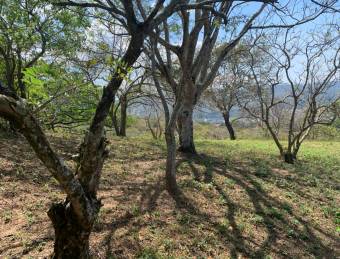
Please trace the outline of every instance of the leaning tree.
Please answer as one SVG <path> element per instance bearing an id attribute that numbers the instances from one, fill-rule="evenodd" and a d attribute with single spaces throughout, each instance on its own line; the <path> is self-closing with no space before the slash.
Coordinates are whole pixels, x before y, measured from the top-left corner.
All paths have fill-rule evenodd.
<path id="1" fill-rule="evenodd" d="M 101 206 L 100 201 L 97 196 L 102 168 L 108 153 L 106 148 L 107 142 L 105 136 L 104 125 L 114 97 L 130 67 L 135 63 L 141 53 L 145 37 L 150 30 L 172 14 L 178 8 L 184 8 L 183 1 L 170 0 L 164 7 L 164 1 L 158 1 L 154 7 L 144 12 L 144 19 L 140 20 L 140 13 L 135 9 L 133 1 L 84 1 L 71 1 L 51 1 L 60 7 L 49 7 L 56 8 L 94 8 L 105 16 L 115 20 L 125 27 L 130 37 L 126 51 L 118 58 L 116 69 L 107 85 L 103 89 L 102 97 L 98 103 L 92 120 L 79 150 L 79 159 L 76 170 L 72 170 L 55 151 L 51 146 L 44 132 L 25 101 L 9 88 L 1 85 L 0 90 L 0 116 L 12 122 L 28 141 L 37 155 L 60 185 L 67 197 L 64 202 L 51 205 L 48 214 L 53 224 L 55 231 L 54 258 L 89 258 L 89 237 Z M 90 15 L 92 10 L 86 10 Z"/>

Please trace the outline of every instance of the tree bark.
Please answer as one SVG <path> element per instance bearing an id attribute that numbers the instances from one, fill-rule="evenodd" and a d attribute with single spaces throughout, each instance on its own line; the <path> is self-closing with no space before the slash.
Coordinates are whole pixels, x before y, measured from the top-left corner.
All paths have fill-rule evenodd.
<path id="1" fill-rule="evenodd" d="M 293 154 L 289 152 L 285 152 L 287 153 L 284 153 L 284 160 L 285 162 L 290 164 L 294 164 L 294 163 L 296 159 L 296 155 Z"/>
<path id="2" fill-rule="evenodd" d="M 166 169 L 166 178 L 165 176 L 167 190 L 172 194 L 176 194 L 178 191 L 177 183 L 176 178 L 176 141 L 174 132 L 174 128 L 166 129 L 165 136 L 167 148 Z"/>
<path id="3" fill-rule="evenodd" d="M 193 99 L 191 98 L 185 98 L 184 101 L 182 108 L 178 116 L 177 122 L 178 126 L 179 134 L 179 146 L 178 151 L 185 153 L 192 154 L 196 154 L 196 151 L 193 136 L 193 118 L 194 102 L 189 99 Z"/>
<path id="4" fill-rule="evenodd" d="M 59 203 L 57 204 L 53 204 L 49 210 L 48 215 L 52 222 L 55 231 L 55 235 L 54 252 L 52 256 L 53 259 L 74 258 L 85 259 L 90 258 L 89 247 L 89 238 L 92 228 L 92 224 L 86 228 L 80 225 L 72 211 L 70 203 Z"/>
<path id="5" fill-rule="evenodd" d="M 117 136 L 119 136 L 120 132 L 120 131 L 117 120 L 117 115 L 116 111 L 113 111 L 112 114 L 111 118 L 112 122 L 112 125 L 114 129 Z"/>
<path id="6" fill-rule="evenodd" d="M 126 135 L 126 130 L 127 112 L 127 100 L 126 96 L 122 96 L 121 99 L 121 108 L 120 113 L 121 111 L 120 119 L 120 123 L 119 136 L 125 137 Z"/>
<path id="7" fill-rule="evenodd" d="M 231 140 L 235 140 L 236 138 L 235 132 L 232 125 L 230 121 L 230 117 L 229 112 L 224 112 L 223 115 L 224 121 L 226 126 L 229 133 L 230 138 Z"/>
<path id="8" fill-rule="evenodd" d="M 115 106 L 115 97 L 113 97 L 113 99 L 110 109 L 109 115 L 111 119 L 111 125 L 113 129 L 114 129 L 117 136 L 119 135 L 119 128 L 117 124 L 117 110 Z"/>
<path id="9" fill-rule="evenodd" d="M 31 113 L 27 104 L 20 99 L 17 100 L 0 94 L 0 116 L 12 121 L 14 124 L 26 138 L 40 159 L 59 183 L 67 195 L 67 203 L 52 206 L 49 215 L 55 228 L 55 254 L 54 258 L 88 258 L 88 252 L 89 248 L 88 241 L 88 237 L 99 211 L 100 204 L 95 195 L 98 184 L 99 178 L 92 181 L 90 185 L 81 184 L 86 178 L 81 179 L 79 175 L 76 178 L 72 171 L 58 155 L 53 150 L 38 122 Z M 98 152 L 102 158 L 106 151 Z M 102 143 L 101 150 L 105 150 L 105 143 Z M 100 171 L 102 167 L 97 167 L 96 170 Z M 96 185 L 92 188 L 91 184 Z"/>
<path id="10" fill-rule="evenodd" d="M 20 97 L 24 99 L 28 98 L 27 97 L 27 93 L 25 83 L 23 80 L 24 80 L 24 75 L 23 71 L 21 55 L 20 54 L 20 50 L 18 50 L 18 64 L 17 68 L 18 72 L 17 75 L 18 85 L 20 92 Z"/>

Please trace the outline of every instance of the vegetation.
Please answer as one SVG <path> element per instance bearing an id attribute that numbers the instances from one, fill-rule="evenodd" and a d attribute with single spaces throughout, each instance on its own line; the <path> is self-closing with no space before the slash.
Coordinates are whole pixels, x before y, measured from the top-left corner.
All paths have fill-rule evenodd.
<path id="1" fill-rule="evenodd" d="M 165 146 L 162 141 L 154 141 L 149 134 L 125 138 L 113 137 L 109 139 L 111 147 L 117 147 L 110 154 L 103 172 L 102 183 L 98 194 L 104 205 L 95 224 L 91 240 L 93 256 L 97 258 L 146 258 L 211 257 L 234 258 L 238 257 L 273 258 L 335 258 L 340 253 L 337 243 L 339 231 L 339 192 L 338 188 L 340 157 L 338 151 L 340 147 L 339 142 L 307 141 L 302 148 L 299 161 L 292 166 L 277 159 L 276 146 L 269 140 L 222 140 L 196 139 L 196 146 L 200 153 L 198 158 L 178 157 L 178 183 L 183 194 L 174 200 L 166 191 L 162 180 L 165 162 Z M 0 163 L 1 179 L 1 251 L 2 257 L 44 257 L 51 253 L 53 245 L 53 231 L 45 212 L 49 203 L 62 198 L 57 183 L 49 177 L 43 165 L 37 160 L 24 140 L 7 139 L 2 136 L 1 155 Z M 77 151 L 76 147 L 81 141 L 80 135 L 59 132 L 52 135 L 52 145 L 66 157 L 67 164 L 74 165 L 73 156 Z M 128 135 L 132 133 L 133 128 L 128 128 Z"/>
<path id="2" fill-rule="evenodd" d="M 325 140 L 339 140 L 340 90 L 339 0 L 294 1 L 258 0 L 250 1 L 114 0 L 0 0 L 0 160 L 1 194 L 0 257 L 51 257 L 55 259 L 192 257 L 270 258 L 275 257 L 338 257 L 336 234 L 339 214 L 334 204 L 338 204 L 338 145 Z M 194 122 L 195 112 L 201 110 L 210 114 L 213 124 Z M 239 139 L 231 143 L 225 140 L 226 129 L 218 123 L 219 118 L 212 119 L 217 110 L 221 113 L 232 140 Z M 274 142 L 281 156 L 276 156 L 269 138 Z"/>

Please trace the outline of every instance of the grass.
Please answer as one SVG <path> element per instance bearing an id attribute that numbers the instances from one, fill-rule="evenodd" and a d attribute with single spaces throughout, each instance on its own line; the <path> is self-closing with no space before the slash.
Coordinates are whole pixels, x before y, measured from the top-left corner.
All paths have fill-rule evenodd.
<path id="1" fill-rule="evenodd" d="M 103 204 L 91 238 L 93 258 L 335 258 L 339 257 L 340 201 L 339 189 L 340 177 L 340 142 L 306 142 L 301 149 L 298 162 L 294 165 L 287 165 L 280 160 L 275 146 L 271 141 L 242 139 L 234 141 L 197 139 L 196 144 L 199 157 L 178 156 L 178 181 L 182 194 L 172 198 L 164 189 L 165 147 L 163 141 L 153 141 L 148 136 L 125 138 L 110 138 L 110 154 L 103 171 L 99 195 Z M 65 198 L 58 186 L 24 140 L 0 137 L 0 258 L 43 258 L 51 253 L 53 246 L 53 230 L 46 213 L 50 204 Z M 68 164 L 73 167 L 72 155 L 76 153 L 80 137 L 60 134 L 51 136 L 53 146 L 62 154 Z"/>
<path id="2" fill-rule="evenodd" d="M 244 153 L 247 154 L 251 154 L 254 152 L 260 152 L 267 155 L 277 156 L 278 150 L 272 140 L 246 139 L 237 140 L 233 141 L 227 140 L 205 140 L 197 139 L 196 143 L 203 151 L 207 151 L 212 153 L 219 154 L 223 151 L 223 155 L 227 155 L 240 154 Z M 302 146 L 300 151 L 298 155 L 300 159 L 306 159 L 311 161 L 314 157 L 321 158 L 324 160 L 334 160 L 340 161 L 340 156 L 339 152 L 340 146 L 340 142 L 326 141 L 305 141 Z"/>

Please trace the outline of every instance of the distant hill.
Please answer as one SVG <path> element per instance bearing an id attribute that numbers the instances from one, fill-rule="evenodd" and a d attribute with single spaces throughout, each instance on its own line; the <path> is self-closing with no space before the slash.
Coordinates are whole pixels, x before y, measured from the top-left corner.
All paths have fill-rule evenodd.
<path id="1" fill-rule="evenodd" d="M 207 106 L 202 107 L 197 107 L 194 111 L 194 115 L 193 117 L 194 121 L 200 122 L 213 123 L 224 123 L 224 120 L 220 112 L 216 109 L 211 108 Z M 139 117 L 146 117 L 150 112 L 146 110 L 144 106 L 140 105 L 136 105 L 136 106 L 129 108 L 129 113 L 135 115 Z M 339 82 L 329 89 L 326 95 L 327 98 L 333 98 L 340 95 L 340 82 Z M 290 90 L 290 85 L 286 84 L 283 84 L 276 88 L 276 96 L 281 97 L 289 94 Z M 237 116 L 238 113 L 236 109 L 231 112 L 231 116 Z"/>

